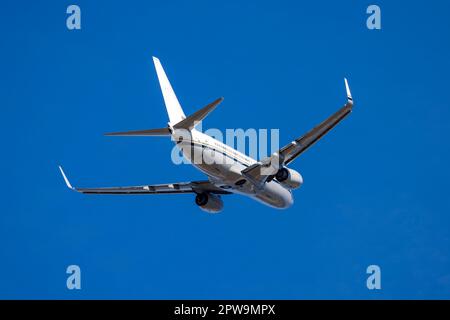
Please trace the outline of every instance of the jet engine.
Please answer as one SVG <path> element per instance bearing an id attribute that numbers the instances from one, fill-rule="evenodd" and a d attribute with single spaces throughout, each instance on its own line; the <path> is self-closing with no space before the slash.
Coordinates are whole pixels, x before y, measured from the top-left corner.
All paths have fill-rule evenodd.
<path id="1" fill-rule="evenodd" d="M 280 182 L 285 187 L 290 189 L 294 189 L 298 188 L 302 185 L 303 181 L 303 179 L 301 175 L 296 171 L 291 169 L 285 168 L 280 168 L 275 176 L 276 180 Z"/>
<path id="2" fill-rule="evenodd" d="M 223 202 L 219 195 L 217 195 L 209 193 L 198 193 L 195 199 L 195 203 L 203 210 L 209 213 L 216 213 L 220 212 L 223 208 Z"/>

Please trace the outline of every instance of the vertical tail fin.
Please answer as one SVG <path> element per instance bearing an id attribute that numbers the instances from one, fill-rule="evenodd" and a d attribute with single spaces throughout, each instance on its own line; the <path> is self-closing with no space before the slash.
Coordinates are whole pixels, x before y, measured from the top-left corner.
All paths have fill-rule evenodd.
<path id="1" fill-rule="evenodd" d="M 170 122 L 170 125 L 174 125 L 179 122 L 186 118 L 186 117 L 176 96 L 169 81 L 165 72 L 158 58 L 153 57 L 153 59 L 158 78 L 163 96 Z"/>

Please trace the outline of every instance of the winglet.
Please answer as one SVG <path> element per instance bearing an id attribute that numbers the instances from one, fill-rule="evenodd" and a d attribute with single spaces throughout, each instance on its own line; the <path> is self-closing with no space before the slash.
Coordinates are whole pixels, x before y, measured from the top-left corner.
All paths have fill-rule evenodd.
<path id="1" fill-rule="evenodd" d="M 353 100 L 350 89 L 348 83 L 348 82 L 346 78 L 344 78 L 346 90 L 348 101 L 349 103 L 353 104 Z"/>
<path id="2" fill-rule="evenodd" d="M 75 188 L 73 188 L 65 174 L 61 166 L 59 166 L 59 168 L 64 179 L 66 184 L 69 189 L 75 190 Z"/>

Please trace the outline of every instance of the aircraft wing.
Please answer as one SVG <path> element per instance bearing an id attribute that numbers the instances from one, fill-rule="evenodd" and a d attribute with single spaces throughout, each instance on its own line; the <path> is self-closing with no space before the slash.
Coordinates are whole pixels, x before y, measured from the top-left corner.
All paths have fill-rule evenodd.
<path id="1" fill-rule="evenodd" d="M 343 107 L 317 126 L 302 136 L 283 147 L 279 151 L 247 168 L 242 171 L 242 174 L 257 186 L 262 186 L 262 184 L 268 180 L 272 179 L 274 175 L 278 170 L 280 166 L 287 165 L 294 160 L 332 129 L 341 121 L 351 113 L 353 106 L 353 101 L 347 80 L 344 78 L 347 96 L 347 102 Z"/>
<path id="2" fill-rule="evenodd" d="M 278 151 L 278 155 L 283 165 L 287 165 L 310 147 L 332 129 L 340 122 L 351 113 L 353 106 L 353 101 L 347 80 L 345 78 L 345 83 L 347 95 L 347 103 L 340 109 L 324 121 L 301 137 L 293 141 L 287 145 L 283 147 Z"/>
<path id="3" fill-rule="evenodd" d="M 61 166 L 59 168 L 68 188 L 81 193 L 88 194 L 119 194 L 126 195 L 149 194 L 169 194 L 192 193 L 201 193 L 205 192 L 217 194 L 231 194 L 229 192 L 217 187 L 207 180 L 201 181 L 186 182 L 166 184 L 121 187 L 91 188 L 78 188 L 72 187 Z"/>

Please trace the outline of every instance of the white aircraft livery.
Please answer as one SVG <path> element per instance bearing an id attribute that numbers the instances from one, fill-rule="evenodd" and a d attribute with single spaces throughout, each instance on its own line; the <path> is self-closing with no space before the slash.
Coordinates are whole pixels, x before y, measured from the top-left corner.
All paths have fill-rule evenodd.
<path id="1" fill-rule="evenodd" d="M 223 98 L 218 99 L 189 116 L 185 115 L 162 66 L 158 58 L 153 59 L 169 119 L 167 127 L 154 129 L 108 133 L 107 136 L 170 136 L 185 158 L 194 166 L 207 175 L 208 179 L 197 181 L 151 185 L 120 187 L 94 188 L 76 188 L 71 185 L 61 166 L 59 168 L 68 188 L 81 193 L 88 194 L 136 195 L 147 194 L 171 194 L 190 193 L 195 195 L 195 203 L 202 209 L 210 213 L 220 212 L 223 208 L 222 196 L 232 194 L 239 194 L 247 196 L 272 207 L 282 209 L 290 207 L 293 203 L 292 190 L 300 187 L 303 182 L 302 176 L 296 171 L 287 166 L 352 112 L 353 101 L 347 80 L 345 79 L 347 102 L 343 107 L 317 126 L 299 138 L 291 142 L 269 156 L 259 161 L 255 160 L 211 137 L 199 131 L 195 127 L 212 111 L 222 102 Z"/>

